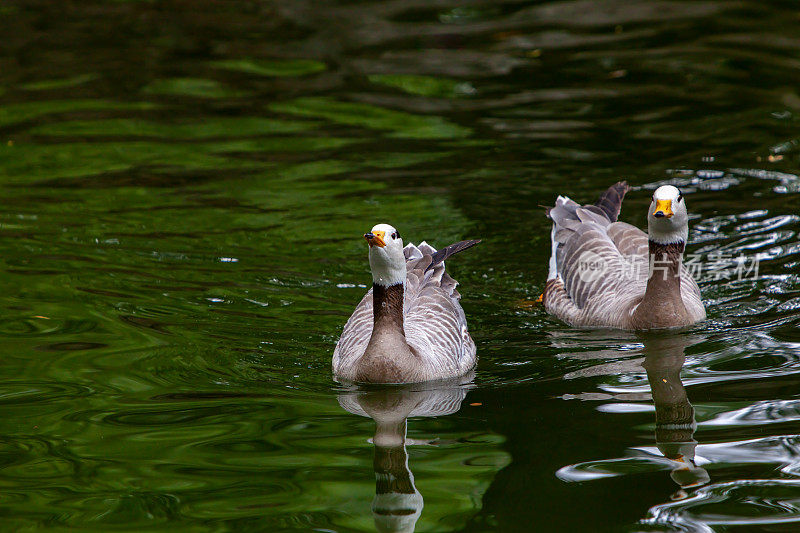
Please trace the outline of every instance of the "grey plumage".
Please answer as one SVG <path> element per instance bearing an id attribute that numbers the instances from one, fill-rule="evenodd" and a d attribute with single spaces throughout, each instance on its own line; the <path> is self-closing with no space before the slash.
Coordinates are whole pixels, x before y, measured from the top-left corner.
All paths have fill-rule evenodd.
<path id="1" fill-rule="evenodd" d="M 466 317 L 459 303 L 460 295 L 456 288 L 457 282 L 446 273 L 444 262 L 433 263 L 437 250 L 424 242 L 417 246 L 410 244 L 403 249 L 406 262 L 406 277 L 403 296 L 403 310 L 405 341 L 413 354 L 413 358 L 391 353 L 381 354 L 402 376 L 391 381 L 416 382 L 448 378 L 465 374 L 476 365 L 476 347 L 468 332 Z M 362 299 L 345 325 L 334 352 L 332 363 L 334 374 L 339 378 L 357 382 L 367 362 L 363 357 L 373 332 L 373 288 Z M 376 364 L 374 359 L 369 364 Z"/>
<path id="2" fill-rule="evenodd" d="M 479 240 L 467 240 L 458 242 L 436 251 L 432 256 L 431 263 L 425 268 L 425 272 L 433 268 L 451 256 L 467 249 L 480 243 L 482 241 L 478 239 Z"/>
<path id="3" fill-rule="evenodd" d="M 546 211 L 553 222 L 551 268 L 542 301 L 549 313 L 574 326 L 608 327 L 626 329 L 646 329 L 687 325 L 705 319 L 705 312 L 697 284 L 680 261 L 675 266 L 674 286 L 677 302 L 670 301 L 670 282 L 663 283 L 663 289 L 653 286 L 645 299 L 650 276 L 650 251 L 647 233 L 629 224 L 616 221 L 624 196 L 628 189 L 626 182 L 619 182 L 608 189 L 595 205 L 581 206 L 568 198 L 559 196 L 555 206 Z M 671 305 L 660 310 L 657 298 L 661 297 Z"/>
<path id="4" fill-rule="evenodd" d="M 626 182 L 618 182 L 607 189 L 595 203 L 594 206 L 600 209 L 605 216 L 612 222 L 616 222 L 621 211 L 622 203 L 625 195 L 630 189 Z"/>

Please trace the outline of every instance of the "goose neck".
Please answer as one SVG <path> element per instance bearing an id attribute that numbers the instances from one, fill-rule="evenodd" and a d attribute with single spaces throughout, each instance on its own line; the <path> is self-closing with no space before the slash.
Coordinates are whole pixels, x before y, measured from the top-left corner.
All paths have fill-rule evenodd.
<path id="1" fill-rule="evenodd" d="M 404 286 L 403 283 L 386 286 L 376 283 L 373 286 L 373 304 L 374 328 L 386 328 L 403 330 L 404 321 L 403 316 Z"/>
<path id="2" fill-rule="evenodd" d="M 649 240 L 649 265 L 648 292 L 653 287 L 662 291 L 666 288 L 670 292 L 680 293 L 680 272 L 685 246 L 685 242 L 680 242 L 664 244 Z"/>
<path id="3" fill-rule="evenodd" d="M 679 326 L 684 325 L 687 312 L 682 298 L 680 283 L 682 256 L 685 244 L 681 242 L 665 244 L 655 242 L 651 240 L 649 244 L 649 275 L 644 296 L 633 312 L 633 322 L 636 329 L 648 329 Z"/>

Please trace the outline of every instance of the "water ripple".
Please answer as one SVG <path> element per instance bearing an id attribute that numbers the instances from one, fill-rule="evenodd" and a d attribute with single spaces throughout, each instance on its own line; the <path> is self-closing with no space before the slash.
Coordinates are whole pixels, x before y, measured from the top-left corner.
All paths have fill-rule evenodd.
<path id="1" fill-rule="evenodd" d="M 653 524 L 675 525 L 689 531 L 714 531 L 713 526 L 747 526 L 790 525 L 795 529 L 800 521 L 800 497 L 797 492 L 800 487 L 800 481 L 791 479 L 780 480 L 766 479 L 749 479 L 708 485 L 698 490 L 690 497 L 680 501 L 662 504 L 651 508 L 644 523 Z"/>

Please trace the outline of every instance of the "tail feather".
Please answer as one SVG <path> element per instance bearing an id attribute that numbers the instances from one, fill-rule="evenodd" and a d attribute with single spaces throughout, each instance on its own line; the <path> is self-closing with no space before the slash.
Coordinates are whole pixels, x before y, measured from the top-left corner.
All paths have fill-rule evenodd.
<path id="1" fill-rule="evenodd" d="M 609 187 L 600 197 L 595 203 L 594 206 L 598 207 L 607 218 L 612 222 L 616 222 L 620 213 L 623 200 L 625 195 L 630 189 L 626 181 L 620 181 Z"/>
<path id="2" fill-rule="evenodd" d="M 437 251 L 433 254 L 431 263 L 427 267 L 425 270 L 426 272 L 445 260 L 449 257 L 455 254 L 465 250 L 480 243 L 480 239 L 476 240 L 468 240 L 462 241 L 452 244 Z"/>
<path id="3" fill-rule="evenodd" d="M 551 231 L 551 241 L 552 247 L 549 265 L 548 280 L 558 278 L 564 251 L 560 245 L 567 241 L 574 232 L 579 231 L 587 224 L 597 225 L 604 228 L 618 219 L 624 197 L 630 188 L 625 181 L 620 181 L 609 187 L 600 197 L 594 205 L 581 205 L 564 196 L 558 196 L 554 206 L 546 208 L 545 213 L 553 222 L 553 227 Z"/>

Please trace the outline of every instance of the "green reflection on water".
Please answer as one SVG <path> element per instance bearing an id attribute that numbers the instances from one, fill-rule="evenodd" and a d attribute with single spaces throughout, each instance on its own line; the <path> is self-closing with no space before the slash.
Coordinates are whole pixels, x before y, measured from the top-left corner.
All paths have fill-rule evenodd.
<path id="1" fill-rule="evenodd" d="M 272 104 L 268 108 L 277 112 L 327 119 L 338 123 L 380 130 L 390 130 L 392 137 L 425 139 L 448 139 L 465 137 L 471 134 L 470 129 L 452 123 L 438 116 L 425 116 L 396 111 L 367 104 L 350 102 L 344 102 L 322 97 L 309 97 Z"/>
<path id="2" fill-rule="evenodd" d="M 79 99 L 75 100 L 46 100 L 11 104 L 0 106 L 0 128 L 17 123 L 39 118 L 48 114 L 84 111 L 118 111 L 141 110 L 150 110 L 158 108 L 157 104 L 146 102 L 119 102 L 97 99 Z"/>
<path id="3" fill-rule="evenodd" d="M 212 61 L 210 65 L 217 68 L 260 76 L 279 77 L 301 76 L 324 71 L 326 68 L 325 64 L 319 61 L 299 59 L 293 60 L 268 60 L 246 59 L 233 59 L 229 60 Z"/>
<path id="4" fill-rule="evenodd" d="M 475 95 L 476 90 L 470 83 L 453 79 L 427 76 L 413 75 L 383 74 L 381 75 L 372 75 L 368 76 L 369 81 L 376 83 L 398 88 L 408 93 L 431 97 L 448 98 L 455 98 Z"/>
<path id="5" fill-rule="evenodd" d="M 358 177 L 364 170 L 402 168 L 446 157 L 449 152 L 357 152 L 292 163 L 238 160 L 234 153 L 308 153 L 347 146 L 359 139 L 284 136 L 236 139 L 238 135 L 289 134 L 309 129 L 310 123 L 253 118 L 209 118 L 201 124 L 160 124 L 131 118 L 53 123 L 32 128 L 31 133 L 62 136 L 71 142 L 48 144 L 17 143 L 0 148 L 3 184 L 33 182 L 60 177 L 78 180 L 80 188 L 38 189 L 36 205 L 0 213 L 0 232 L 18 232 L 16 240 L 4 239 L 6 304 L 20 308 L 4 322 L 6 378 L 0 392 L 8 441 L 2 480 L 10 489 L 1 507 L 10 528 L 25 529 L 45 521 L 56 527 L 77 527 L 91 522 L 96 528 L 205 530 L 207 522 L 256 523 L 274 530 L 292 516 L 309 515 L 313 522 L 370 530 L 369 504 L 374 490 L 366 431 L 360 438 L 339 432 L 351 422 L 329 394 L 280 392 L 286 382 L 328 388 L 331 340 L 364 288 L 339 289 L 337 283 L 360 284 L 368 279 L 362 232 L 377 220 L 391 220 L 411 233 L 453 241 L 468 224 L 443 196 L 388 192 L 385 182 Z M 476 450 L 436 449 L 414 456 L 415 467 L 431 480 L 422 484 L 432 499 L 420 523 L 420 531 L 440 528 L 439 521 L 461 525 L 480 506 L 473 495 L 484 490 L 495 467 L 459 468 Z M 109 172 L 146 167 L 153 172 L 210 170 L 222 174 L 233 165 L 247 166 L 245 174 L 159 190 L 116 180 Z M 73 142 L 71 135 L 136 135 L 166 139 L 149 142 Z M 173 142 L 173 138 L 198 139 L 225 137 L 220 142 Z M 6 198 L 25 196 L 27 188 L 7 188 Z M 313 313 L 316 327 L 296 329 L 291 323 L 306 323 Z M 444 466 L 452 470 L 446 481 L 433 479 Z M 305 475 L 308 469 L 326 471 L 326 480 Z M 287 355 L 302 366 L 285 373 Z M 484 454 L 496 453 L 499 466 L 507 459 L 491 445 Z M 437 502 L 454 490 L 462 492 L 454 501 Z M 99 173 L 98 181 L 79 181 Z"/>
<path id="6" fill-rule="evenodd" d="M 238 153 L 309 151 L 337 148 L 357 141 L 349 139 L 323 138 L 286 138 L 280 137 L 222 141 L 215 143 L 152 143 L 139 141 L 123 143 L 106 143 L 98 144 L 66 143 L 51 145 L 33 145 L 17 143 L 11 146 L 0 144 L 0 179 L 10 182 L 37 181 L 48 178 L 77 177 L 109 172 L 118 172 L 140 166 L 181 170 L 256 168 L 267 166 L 268 163 L 234 156 Z"/>
<path id="7" fill-rule="evenodd" d="M 21 89 L 29 91 L 42 91 L 66 88 L 74 87 L 98 79 L 100 75 L 91 73 L 64 78 L 45 80 L 23 84 L 19 86 Z"/>
<path id="8" fill-rule="evenodd" d="M 199 78 L 171 78 L 155 80 L 142 89 L 145 94 L 151 94 L 169 96 L 187 96 L 201 98 L 217 99 L 224 98 L 237 98 L 247 96 L 249 92 L 228 87 L 216 80 Z"/>
<path id="9" fill-rule="evenodd" d="M 33 128 L 29 131 L 34 134 L 68 136 L 131 136 L 188 139 L 199 139 L 215 137 L 250 136 L 299 132 L 313 128 L 317 123 L 309 121 L 290 121 L 256 117 L 210 117 L 202 121 L 191 121 L 180 123 L 167 123 L 125 118 L 85 121 L 68 121 L 42 125 Z"/>
<path id="10" fill-rule="evenodd" d="M 216 154 L 225 150 L 220 145 L 217 150 L 208 150 L 211 146 L 202 147 L 197 145 L 181 144 L 160 145 L 142 142 L 132 142 L 121 144 L 84 144 L 28 145 L 0 146 L 0 173 L 4 182 L 34 182 L 49 178 L 74 177 L 127 170 L 142 165 L 161 167 L 174 167 L 180 169 L 205 169 L 255 166 L 253 162 L 224 157 Z"/>

